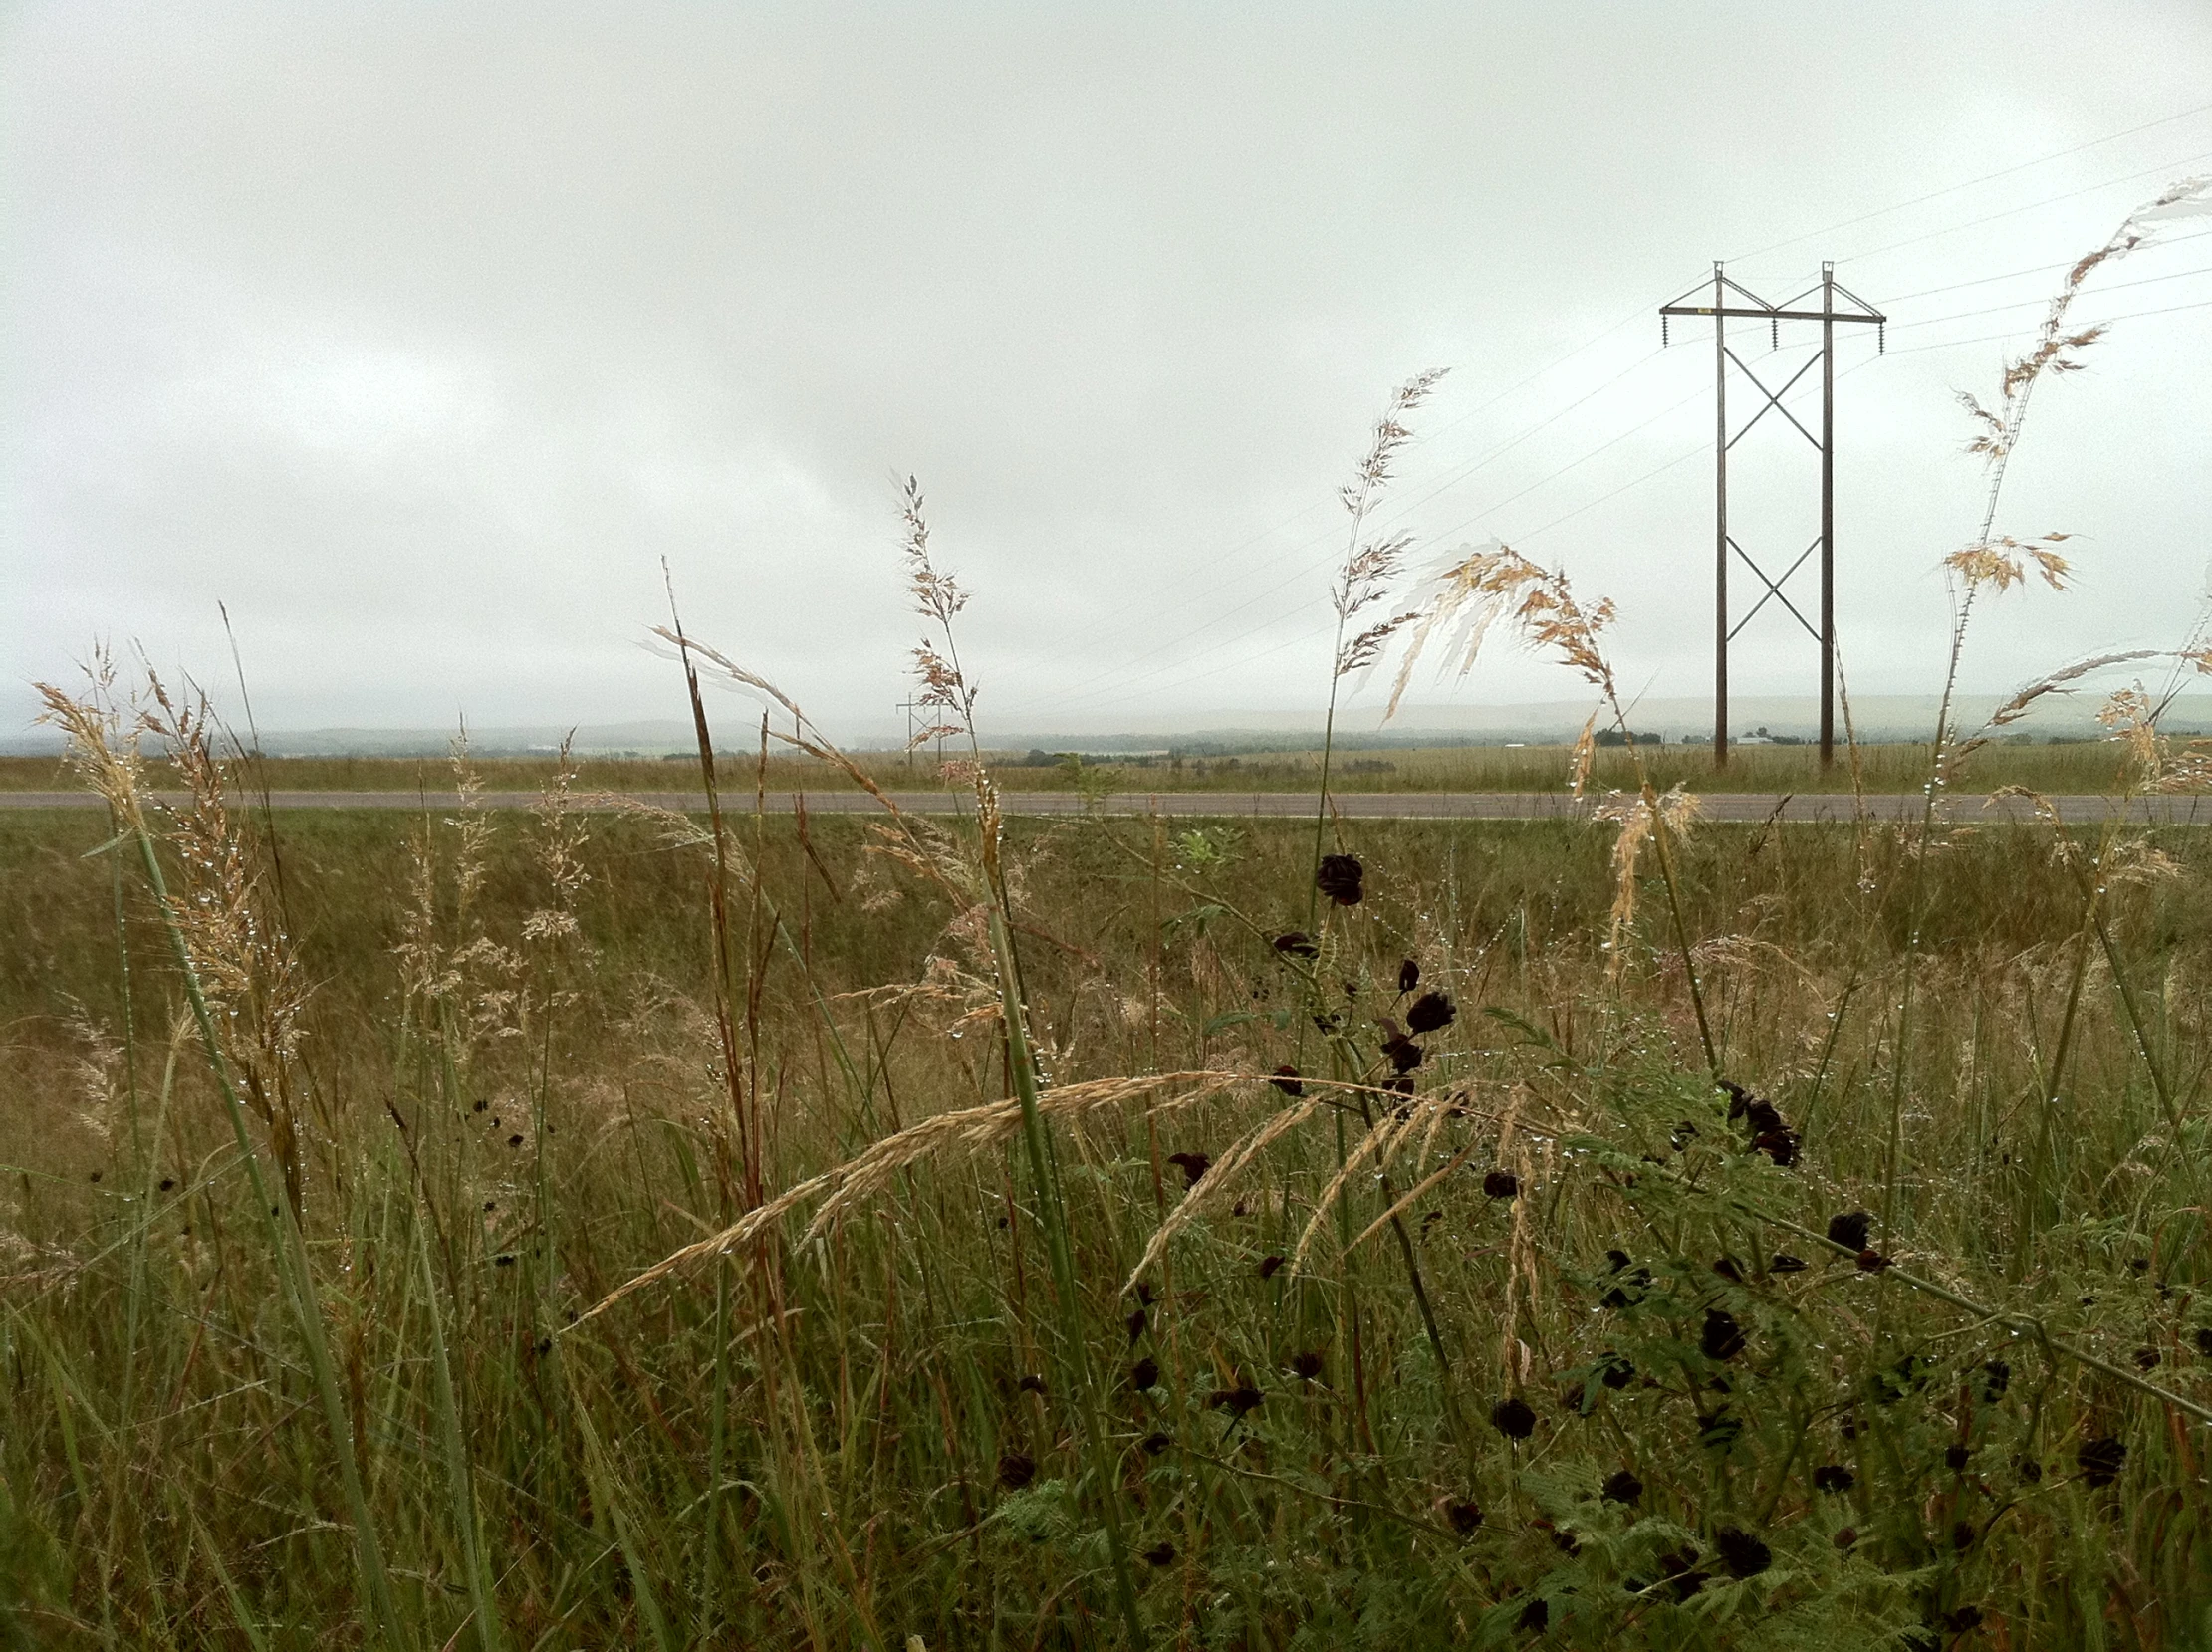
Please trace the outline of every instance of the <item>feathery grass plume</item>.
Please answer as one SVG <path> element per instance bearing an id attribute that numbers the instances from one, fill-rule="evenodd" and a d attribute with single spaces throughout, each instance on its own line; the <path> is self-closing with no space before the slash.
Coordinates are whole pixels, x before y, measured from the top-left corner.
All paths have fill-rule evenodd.
<path id="1" fill-rule="evenodd" d="M 2135 649 L 2088 657 L 2053 671 L 2024 686 L 1999 706 L 1971 736 L 1958 742 L 1952 752 L 1954 764 L 1989 743 L 1996 731 L 2026 717 L 2040 699 L 2053 694 L 2074 693 L 2072 685 L 2088 675 L 2110 666 L 2158 657 L 2165 651 L 2156 649 Z"/>
<path id="2" fill-rule="evenodd" d="M 1625 940 L 1637 908 L 1637 870 L 1643 846 L 1661 826 L 1679 839 L 1685 838 L 1701 812 L 1700 799 L 1684 792 L 1679 781 L 1664 794 L 1654 796 L 1648 786 L 1639 794 L 1628 796 L 1614 792 L 1596 808 L 1593 818 L 1620 825 L 1610 855 L 1614 884 L 1607 942 L 1608 972 L 1617 977 L 1626 953 Z"/>
<path id="3" fill-rule="evenodd" d="M 1218 1207 L 1237 1178 L 1277 1140 L 1318 1112 L 1324 1103 L 1308 1097 L 1278 1111 L 1257 1128 L 1229 1146 L 1209 1166 L 1174 1209 L 1161 1221 L 1121 1289 L 1132 1293 L 1166 1253 L 1176 1233 L 1196 1219 L 1203 1212 Z"/>
<path id="4" fill-rule="evenodd" d="M 937 625 L 938 637 L 926 637 L 911 651 L 918 685 L 917 706 L 940 715 L 941 720 L 917 729 L 907 742 L 910 750 L 942 737 L 973 737 L 973 709 L 977 691 L 961 671 L 951 623 L 969 599 L 954 576 L 935 569 L 929 550 L 930 532 L 918 479 L 909 476 L 904 483 L 901 510 L 904 533 L 901 552 L 907 567 L 908 589 L 918 614 Z"/>

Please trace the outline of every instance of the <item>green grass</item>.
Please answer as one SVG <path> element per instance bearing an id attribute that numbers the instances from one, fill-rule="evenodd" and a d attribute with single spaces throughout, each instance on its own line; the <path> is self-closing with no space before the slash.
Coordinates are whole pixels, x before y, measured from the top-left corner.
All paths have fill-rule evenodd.
<path id="1" fill-rule="evenodd" d="M 1260 1082 L 1183 1110 L 1127 1101 L 1051 1129 L 1075 1313 L 1056 1312 L 1050 1228 L 1020 1139 L 917 1159 L 815 1241 L 796 1243 L 807 1216 L 570 1326 L 570 1315 L 743 1210 L 749 1172 L 772 1194 L 923 1119 L 1009 1094 L 990 936 L 856 819 L 733 821 L 729 984 L 737 1084 L 722 1073 L 704 854 L 644 821 L 592 820 L 568 938 L 531 915 L 565 907 L 532 818 L 431 825 L 431 927 L 410 927 L 413 819 L 367 812 L 288 816 L 261 896 L 311 992 L 285 1072 L 301 1123 L 305 1236 L 344 1414 L 329 1422 L 146 891 L 85 812 L 0 813 L 0 1108 L 11 1121 L 0 1321 L 0 1634 L 32 1646 L 346 1646 L 373 1638 L 337 1464 L 355 1458 L 407 1645 L 1090 1646 L 1119 1642 L 1101 1512 L 1118 1511 L 1154 1642 L 1212 1646 L 2186 1646 L 2212 1632 L 2204 1428 L 2116 1371 L 2212 1402 L 2202 1221 L 2212 840 L 2182 829 L 2148 833 L 2175 870 L 2110 895 L 2101 938 L 2049 836 L 2021 826 L 1946 832 L 1924 856 L 1893 829 L 1710 827 L 1674 846 L 1685 927 L 1726 1075 L 1773 1099 L 1804 1145 L 1788 1169 L 1752 1151 L 1708 1081 L 1663 890 L 1647 880 L 1617 983 L 1606 972 L 1612 828 L 1559 824 L 1362 824 L 1367 899 L 1331 912 L 1312 972 L 1269 940 L 1305 922 L 1311 829 L 1289 822 L 1169 832 L 1136 821 L 1008 825 L 1024 1011 L 1048 1085 L 1204 1068 L 1377 1078 L 1403 958 L 1458 1005 L 1413 1073 L 1422 1126 L 1380 1180 L 1355 1173 L 1300 1272 L 1282 1267 L 1365 1121 L 1329 1108 L 1280 1138 L 1172 1242 L 1140 1299 L 1120 1288 L 1186 1181 L 1170 1155 L 1225 1152 L 1293 1101 Z M 1899 1266 L 1868 1274 L 1818 1242 L 1832 1214 L 1887 1209 L 1868 1241 Z M 1103 1476 L 1065 1372 L 1098 1371 Z M 1404 1228 L 1340 1251 L 1422 1178 Z M 1515 1397 L 1534 1417 L 1521 1441 L 1491 1421 Z M 2126 1448 L 2110 1484 L 2089 1483 L 2103 1440 Z M 2039 1326 L 1964 1311 L 1901 1275 Z M 1622 1470 L 1642 1485 L 1633 1505 L 1600 1495 Z"/>
<path id="2" fill-rule="evenodd" d="M 1566 747 L 1457 746 L 1340 752 L 1332 770 L 1332 789 L 1351 792 L 1566 792 L 1573 758 Z M 1089 761 L 1081 778 L 1067 763 L 1027 768 L 1018 753 L 992 759 L 1008 791 L 1068 791 L 1084 784 L 1124 791 L 1314 791 L 1321 763 L 1319 751 Z M 1709 747 L 1642 748 L 1645 769 L 1662 788 L 1679 780 L 1695 792 L 1848 792 L 1854 781 L 1845 755 L 1824 772 L 1813 747 L 1737 747 L 1725 772 L 1714 772 Z M 1971 791 L 2017 784 L 2053 794 L 2105 794 L 2123 786 L 2123 756 L 2112 743 L 1995 745 L 1977 754 L 1960 784 Z M 286 758 L 269 760 L 260 770 L 272 790 L 450 792 L 451 776 L 443 761 L 377 758 Z M 671 762 L 584 759 L 577 764 L 579 789 L 632 792 L 695 791 L 696 766 Z M 1859 781 L 1869 793 L 1917 793 L 1929 770 L 1929 749 L 1918 744 L 1861 747 Z M 929 755 L 864 754 L 858 760 L 878 784 L 892 791 L 931 790 L 943 784 Z M 770 791 L 851 791 L 855 783 L 828 764 L 773 755 L 764 778 Z M 0 791 L 74 790 L 76 784 L 59 759 L 0 758 Z M 556 758 L 479 759 L 486 789 L 538 792 L 553 778 Z M 1618 748 L 1598 752 L 1592 783 L 1600 790 L 1636 784 L 1629 754 Z M 150 778 L 157 787 L 180 785 L 172 769 L 156 764 Z M 755 761 L 737 760 L 749 789 L 755 777 Z"/>

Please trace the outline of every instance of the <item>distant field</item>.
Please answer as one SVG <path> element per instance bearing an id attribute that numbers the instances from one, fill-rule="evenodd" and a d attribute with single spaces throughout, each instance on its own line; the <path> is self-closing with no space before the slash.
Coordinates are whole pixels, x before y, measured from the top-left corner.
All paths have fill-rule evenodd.
<path id="1" fill-rule="evenodd" d="M 1550 792 L 1568 789 L 1572 753 L 1562 746 L 1424 748 L 1337 753 L 1331 785 L 1345 792 Z M 1240 756 L 1132 759 L 1084 765 L 1083 780 L 1116 791 L 1309 791 L 1319 781 L 1319 752 L 1270 752 Z M 1825 774 L 1808 747 L 1746 747 L 1734 752 L 1725 772 L 1716 772 L 1705 747 L 1642 748 L 1637 754 L 1656 784 L 1709 792 L 1848 792 L 1853 770 L 1844 755 Z M 2113 743 L 1993 746 L 1976 755 L 1960 785 L 1979 792 L 2015 784 L 2053 793 L 2101 795 L 2121 787 L 2123 756 Z M 450 765 L 434 758 L 271 758 L 263 767 L 271 790 L 450 791 Z M 639 792 L 696 789 L 694 762 L 587 759 L 579 764 L 577 789 Z M 764 779 L 768 791 L 845 791 L 854 783 L 822 764 L 771 757 L 764 773 L 752 754 L 730 754 L 722 782 L 738 793 Z M 1928 747 L 1898 744 L 1861 748 L 1857 767 L 1865 790 L 1875 793 L 1917 792 L 1928 770 Z M 1021 754 L 995 754 L 992 764 L 1004 789 L 1023 792 L 1071 790 L 1080 784 L 1076 769 L 1065 763 L 1025 764 Z M 539 791 L 554 775 L 552 757 L 478 759 L 484 785 L 490 791 Z M 0 758 L 0 791 L 66 790 L 75 784 L 59 758 Z M 860 766 L 887 787 L 907 791 L 933 783 L 937 766 L 927 755 L 866 754 Z M 1598 790 L 1634 785 L 1634 766 L 1626 749 L 1599 751 L 1593 780 Z M 151 777 L 160 788 L 179 784 L 160 764 Z"/>

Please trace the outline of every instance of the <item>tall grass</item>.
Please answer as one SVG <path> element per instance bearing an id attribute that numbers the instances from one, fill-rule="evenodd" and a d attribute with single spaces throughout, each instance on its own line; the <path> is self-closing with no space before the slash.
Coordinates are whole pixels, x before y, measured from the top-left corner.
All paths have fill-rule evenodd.
<path id="1" fill-rule="evenodd" d="M 960 759 L 971 820 L 768 817 L 769 746 L 733 763 L 708 692 L 717 682 L 768 698 L 803 764 L 882 794 L 788 698 L 672 623 L 710 811 L 581 810 L 583 777 L 557 764 L 537 814 L 493 813 L 465 750 L 420 815 L 255 813 L 200 712 L 100 679 L 51 703 L 111 813 L 0 814 L 7 1156 L 0 1307 L 0 1634 L 36 1646 L 2191 1646 L 2212 1639 L 2205 1151 L 2212 850 L 2188 829 L 1966 825 L 1713 826 L 1644 750 L 1600 820 L 1577 823 L 1299 825 L 1001 819 L 983 752 Z M 1612 700 L 1601 607 L 1498 548 L 1464 588 Z M 931 558 L 917 491 L 907 499 L 909 579 L 935 629 L 918 665 L 947 728 L 975 727 L 953 623 L 964 595 Z M 2127 787 L 2196 784 L 2146 693 L 2109 708 Z M 173 817 L 150 804 L 138 738 L 161 741 L 192 804 Z M 1571 779 L 1606 781 L 1588 742 Z"/>

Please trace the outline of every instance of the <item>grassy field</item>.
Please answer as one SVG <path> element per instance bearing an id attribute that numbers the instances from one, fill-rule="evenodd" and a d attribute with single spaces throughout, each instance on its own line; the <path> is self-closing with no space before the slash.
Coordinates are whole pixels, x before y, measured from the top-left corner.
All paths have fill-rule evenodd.
<path id="1" fill-rule="evenodd" d="M 2203 1407 L 2212 1402 L 2203 1177 L 2212 842 L 2190 831 L 2062 844 L 2031 828 L 1703 827 L 1618 879 L 1613 826 L 1377 824 L 1328 847 L 1361 862 L 1360 901 L 1316 900 L 1310 826 L 1155 831 L 1140 822 L 1008 823 L 1000 869 L 1013 926 L 995 947 L 979 843 L 848 820 L 729 820 L 720 852 L 696 820 L 579 816 L 332 814 L 182 826 L 158 847 L 185 950 L 104 819 L 73 811 L 0 814 L 6 1202 L 0 1623 L 20 1646 L 1096 1646 L 1128 1634 L 1182 1646 L 2190 1646 L 2212 1633 Z M 591 1313 L 609 1292 L 752 1213 L 739 1238 Z M 1034 1062 L 1048 1156 L 1031 1158 L 1018 1105 Z M 1019 1043 L 997 983 L 1019 969 Z M 1734 1120 L 1716 1071 L 1760 1103 Z M 180 955 L 211 1002 L 196 1026 Z"/>
<path id="2" fill-rule="evenodd" d="M 1008 791 L 1068 791 L 1084 786 L 1125 791 L 1314 791 L 1320 777 L 1320 751 L 1197 757 L 1023 765 L 1023 754 L 989 754 Z M 1332 789 L 1351 792 L 1566 792 L 1572 783 L 1573 753 L 1568 747 L 1492 747 L 1339 751 L 1330 768 Z M 1662 789 L 1678 780 L 1700 792 L 1848 792 L 1854 775 L 1845 755 L 1825 773 L 1811 747 L 1739 747 L 1725 771 L 1714 771 L 1709 747 L 1642 748 L 1642 767 Z M 1979 753 L 1960 783 L 1971 790 L 2018 784 L 2051 794 L 2103 795 L 2126 786 L 2126 755 L 2111 742 L 1994 745 Z M 375 758 L 289 758 L 258 765 L 255 774 L 274 790 L 451 791 L 451 776 L 443 761 Z M 575 765 L 580 789 L 632 792 L 696 790 L 695 766 L 665 761 L 586 760 Z M 1869 793 L 1917 793 L 1930 770 L 1930 748 L 1901 744 L 1863 747 L 1858 754 L 1858 785 Z M 849 791 L 857 784 L 833 764 L 786 755 L 778 747 L 764 773 L 769 791 Z M 887 790 L 929 790 L 944 784 L 929 755 L 861 754 L 855 761 Z M 550 782 L 559 762 L 551 757 L 482 759 L 476 764 L 488 791 L 536 791 Z M 0 758 L 0 792 L 74 789 L 77 784 L 61 759 Z M 1612 748 L 1596 753 L 1591 783 L 1600 790 L 1638 784 L 1629 752 Z M 751 786 L 757 772 L 754 757 L 730 758 Z M 180 785 L 171 767 L 155 765 L 152 784 Z"/>

